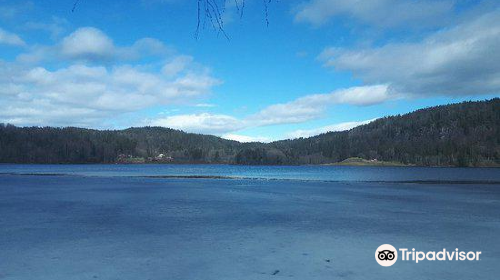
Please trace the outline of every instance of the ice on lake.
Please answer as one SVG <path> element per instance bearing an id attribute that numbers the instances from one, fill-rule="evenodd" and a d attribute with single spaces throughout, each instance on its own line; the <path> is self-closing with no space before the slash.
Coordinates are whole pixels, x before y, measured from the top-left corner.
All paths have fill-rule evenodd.
<path id="1" fill-rule="evenodd" d="M 133 176 L 25 175 L 4 172 L 0 177 L 0 279 L 66 280 L 71 279 L 191 279 L 195 280 L 300 279 L 497 279 L 500 274 L 500 185 L 493 183 L 415 183 L 342 180 L 336 181 L 274 180 L 254 180 L 147 178 Z M 393 267 L 380 267 L 374 259 L 375 248 L 387 242 L 395 247 L 431 251 L 446 250 L 482 251 L 480 261 L 425 261 L 417 263 L 398 260 Z"/>

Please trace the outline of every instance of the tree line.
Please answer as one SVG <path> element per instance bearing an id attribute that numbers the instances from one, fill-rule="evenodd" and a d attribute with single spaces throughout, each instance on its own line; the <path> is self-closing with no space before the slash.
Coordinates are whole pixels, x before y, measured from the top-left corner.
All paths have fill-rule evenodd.
<path id="1" fill-rule="evenodd" d="M 312 137 L 266 143 L 241 143 L 209 135 L 195 134 L 162 127 L 151 127 L 131 128 L 123 130 L 99 130 L 70 127 L 63 128 L 47 127 L 18 127 L 7 124 L 0 124 L 0 163 L 97 163 L 142 162 L 203 163 L 292 165 L 301 164 L 325 164 L 339 162 L 352 157 L 357 157 L 369 160 L 390 161 L 421 166 L 500 166 L 500 98 L 485 101 L 468 102 L 427 108 L 403 115 L 385 117 L 347 131 L 327 133 Z"/>

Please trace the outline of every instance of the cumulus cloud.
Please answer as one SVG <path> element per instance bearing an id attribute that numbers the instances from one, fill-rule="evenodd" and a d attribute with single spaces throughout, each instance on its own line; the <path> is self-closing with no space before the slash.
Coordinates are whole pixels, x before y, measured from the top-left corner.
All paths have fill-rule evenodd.
<path id="1" fill-rule="evenodd" d="M 25 46 L 26 44 L 18 35 L 7 31 L 1 28 L 0 29 L 0 44 L 3 44 L 17 46 Z"/>
<path id="2" fill-rule="evenodd" d="M 362 125 L 367 124 L 375 120 L 376 119 L 372 119 L 370 120 L 350 122 L 345 122 L 326 126 L 314 129 L 306 130 L 298 130 L 288 133 L 287 136 L 289 138 L 299 138 L 303 137 L 304 138 L 313 136 L 328 132 L 332 132 L 349 130 L 355 127 Z"/>
<path id="3" fill-rule="evenodd" d="M 158 73 L 144 71 L 128 65 L 119 66 L 108 68 L 101 66 L 73 65 L 53 71 L 48 70 L 42 67 L 23 69 L 14 68 L 3 72 L 4 76 L 0 78 L 0 87 L 5 88 L 0 96 L 2 103 L 0 117 L 4 122 L 23 125 L 53 124 L 58 125 L 67 125 L 76 120 L 81 121 L 81 117 L 87 117 L 92 121 L 96 117 L 109 117 L 117 114 L 135 111 L 153 106 L 170 104 L 207 93 L 219 81 L 203 74 L 177 77 L 173 79 Z M 50 117 L 55 111 L 66 111 L 68 115 L 59 119 Z"/>
<path id="4" fill-rule="evenodd" d="M 234 117 L 226 115 L 218 114 L 200 113 L 202 114 L 192 114 L 169 116 L 148 121 L 149 124 L 155 126 L 161 126 L 178 129 L 190 132 L 199 133 L 218 134 L 218 135 L 229 132 L 239 130 L 245 127 L 242 121 Z"/>
<path id="5" fill-rule="evenodd" d="M 61 44 L 61 51 L 63 55 L 70 58 L 95 60 L 96 59 L 105 59 L 111 57 L 114 52 L 114 43 L 110 38 L 99 29 L 91 27 L 85 27 L 77 30 L 68 36 L 64 38 Z"/>
<path id="6" fill-rule="evenodd" d="M 331 66 L 338 70 L 345 70 L 350 71 L 367 83 L 381 83 L 388 84 L 393 91 L 407 94 L 426 95 L 466 95 L 495 94 L 500 92 L 500 27 L 500 10 L 497 9 L 472 20 L 449 29 L 445 29 L 431 35 L 417 43 L 392 43 L 376 48 L 350 50 L 334 48 L 326 49 L 320 56 L 327 66 Z"/>
<path id="7" fill-rule="evenodd" d="M 101 63 L 107 63 L 138 60 L 148 56 L 164 57 L 174 52 L 159 40 L 152 38 L 142 38 L 136 41 L 131 46 L 117 46 L 109 36 L 99 29 L 92 27 L 81 27 L 65 37 L 57 44 L 50 46 L 41 46 L 39 45 L 31 47 L 29 52 L 19 55 L 17 61 L 24 63 L 30 63 L 34 64 L 46 61 L 55 61 L 53 60 L 67 61 Z M 185 57 L 181 55 L 179 59 Z M 186 61 L 186 65 L 191 61 Z"/>
<path id="8" fill-rule="evenodd" d="M 45 51 L 60 50 L 61 56 L 50 56 L 45 58 L 49 64 L 62 66 L 49 68 L 39 64 L 37 60 L 32 60 L 28 63 L 18 62 L 0 62 L 0 121 L 17 125 L 54 125 L 61 126 L 68 125 L 102 127 L 108 120 L 124 114 L 157 106 L 192 102 L 196 105 L 197 98 L 208 94 L 220 81 L 212 76 L 209 70 L 195 62 L 193 58 L 185 59 L 186 55 L 166 55 L 161 58 L 162 63 L 158 65 L 146 65 L 139 62 L 132 63 L 124 58 L 115 58 L 112 62 L 104 63 L 105 57 L 115 55 L 114 51 L 129 52 L 133 50 L 145 56 L 161 51 L 163 44 L 155 39 L 141 39 L 131 46 L 119 47 L 103 32 L 94 28 L 82 28 L 69 35 L 53 46 L 47 46 Z M 163 69 L 179 60 L 183 61 L 183 66 L 175 71 L 163 71 Z M 144 52 L 146 48 L 150 53 Z"/>
<path id="9" fill-rule="evenodd" d="M 263 126 L 264 124 L 250 120 L 249 118 L 240 119 L 227 115 L 202 113 L 196 114 L 176 115 L 154 119 L 146 120 L 144 124 L 154 126 L 160 126 L 178 129 L 188 132 L 207 134 L 213 134 L 218 135 L 225 139 L 232 140 L 244 143 L 249 142 L 271 142 L 275 140 L 268 137 L 258 136 L 249 136 L 233 132 L 248 128 Z M 341 131 L 349 130 L 360 125 L 367 124 L 375 120 L 374 118 L 369 120 L 361 121 L 345 122 L 307 130 L 296 130 L 284 135 L 288 138 L 293 138 L 308 137 L 328 132 Z"/>
<path id="10" fill-rule="evenodd" d="M 193 60 L 193 57 L 183 55 L 185 56 L 179 56 L 174 59 L 162 67 L 162 72 L 166 75 L 175 75 L 184 70 L 185 70 L 188 65 L 192 64 Z"/>
<path id="11" fill-rule="evenodd" d="M 299 22 L 307 22 L 316 25 L 324 24 L 334 17 L 345 17 L 359 21 L 366 24 L 383 27 L 391 27 L 403 24 L 408 25 L 420 26 L 424 25 L 431 26 L 443 21 L 453 10 L 454 6 L 454 1 L 432 1 L 426 0 L 422 1 L 404 0 L 376 0 L 364 1 L 342 0 L 311 0 L 298 6 L 295 12 L 295 20 Z"/>
<path id="12" fill-rule="evenodd" d="M 377 104 L 396 97 L 395 95 L 391 95 L 387 85 L 374 85 L 370 86 L 360 86 L 337 90 L 327 94 L 318 94 L 308 95 L 287 103 L 278 104 L 272 105 L 249 117 L 249 120 L 263 125 L 267 125 L 291 123 L 300 123 L 320 117 L 330 105 L 339 104 L 347 104 L 361 106 L 365 106 Z"/>
<path id="13" fill-rule="evenodd" d="M 198 114 L 176 115 L 147 120 L 144 122 L 148 125 L 171 127 L 189 132 L 206 133 L 221 135 L 226 138 L 242 142 L 263 141 L 267 141 L 270 139 L 258 138 L 245 138 L 245 136 L 233 133 L 233 132 L 247 128 L 284 124 L 302 123 L 310 120 L 319 118 L 330 105 L 339 104 L 348 104 L 360 106 L 364 106 L 378 104 L 396 96 L 389 94 L 387 86 L 383 85 L 375 85 L 373 86 L 363 86 L 337 90 L 331 93 L 308 95 L 287 103 L 271 105 L 256 113 L 240 119 L 227 115 L 219 115 L 206 113 Z"/>

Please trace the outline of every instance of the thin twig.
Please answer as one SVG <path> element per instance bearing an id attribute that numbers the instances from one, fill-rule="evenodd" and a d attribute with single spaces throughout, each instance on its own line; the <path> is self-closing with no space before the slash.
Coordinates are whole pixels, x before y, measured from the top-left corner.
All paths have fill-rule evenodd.
<path id="1" fill-rule="evenodd" d="M 71 8 L 71 12 L 74 12 L 79 2 L 79 0 L 76 0 L 73 5 L 72 10 Z"/>

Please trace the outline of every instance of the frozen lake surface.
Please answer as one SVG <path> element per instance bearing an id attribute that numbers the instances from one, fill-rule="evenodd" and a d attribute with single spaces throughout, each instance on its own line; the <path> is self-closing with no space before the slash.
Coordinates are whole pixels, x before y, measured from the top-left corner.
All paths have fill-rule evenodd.
<path id="1" fill-rule="evenodd" d="M 71 279 L 191 279 L 195 280 L 302 279 L 497 279 L 500 274 L 500 169 L 325 167 L 282 167 L 129 165 L 0 165 L 0 279 L 66 280 Z M 453 250 L 482 252 L 480 261 L 422 261 L 417 264 L 398 260 L 393 267 L 380 267 L 374 259 L 375 249 L 386 242 L 396 247 L 426 251 Z M 154 178 L 160 176 L 189 176 L 217 176 L 254 179 L 198 179 Z"/>

